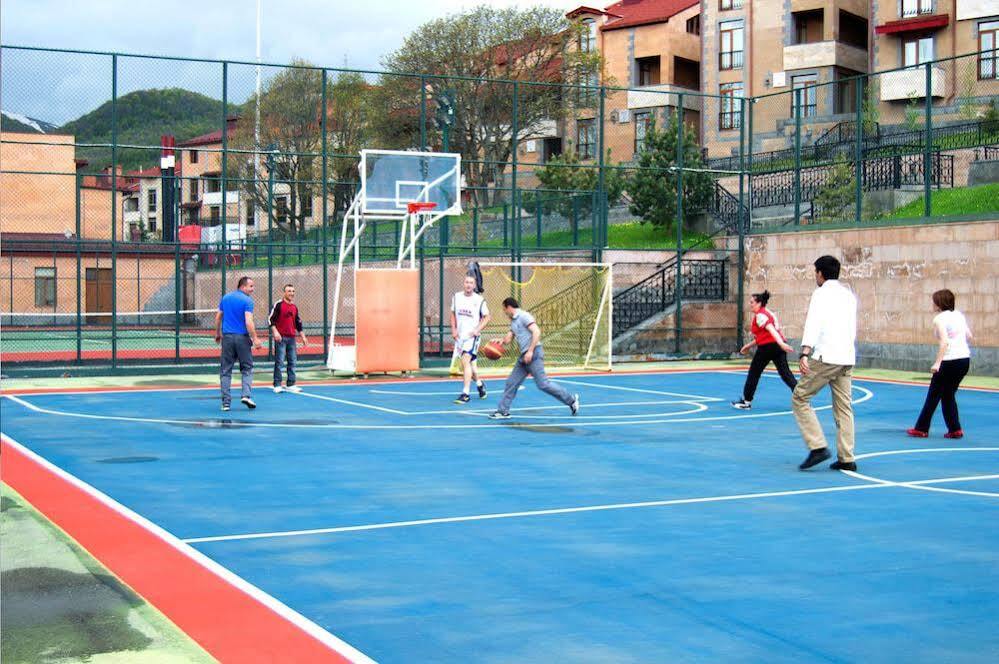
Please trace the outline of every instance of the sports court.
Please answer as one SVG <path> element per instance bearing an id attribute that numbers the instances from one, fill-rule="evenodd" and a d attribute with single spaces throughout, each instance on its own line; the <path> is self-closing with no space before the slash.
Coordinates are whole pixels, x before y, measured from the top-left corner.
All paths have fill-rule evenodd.
<path id="1" fill-rule="evenodd" d="M 742 386 L 742 371 L 708 370 L 558 376 L 555 380 L 582 397 L 577 418 L 526 383 L 507 422 L 486 419 L 501 382 L 489 380 L 490 398 L 462 411 L 450 405 L 455 383 L 417 379 L 306 385 L 302 394 L 258 395 L 259 408 L 220 418 L 214 389 L 163 389 L 9 395 L 0 403 L 6 456 L 36 455 L 104 496 L 106 509 L 128 510 L 154 525 L 159 535 L 127 555 L 155 561 L 165 538 L 208 558 L 294 612 L 294 622 L 329 632 L 340 652 L 381 661 L 675 661 L 928 660 L 974 661 L 999 647 L 994 617 L 998 607 L 994 519 L 999 497 L 999 447 L 994 435 L 999 394 L 985 390 L 962 391 L 962 415 L 975 425 L 958 445 L 906 439 L 902 427 L 922 397 L 923 386 L 872 380 L 854 381 L 859 473 L 796 470 L 804 451 L 780 380 L 766 374 L 752 412 L 734 411 L 727 402 Z M 217 601 L 193 591 L 166 614 L 183 627 Z M 30 496 L 46 472 L 29 462 L 17 472 L 15 486 Z M 134 566 L 127 574 L 155 576 L 145 565 Z"/>

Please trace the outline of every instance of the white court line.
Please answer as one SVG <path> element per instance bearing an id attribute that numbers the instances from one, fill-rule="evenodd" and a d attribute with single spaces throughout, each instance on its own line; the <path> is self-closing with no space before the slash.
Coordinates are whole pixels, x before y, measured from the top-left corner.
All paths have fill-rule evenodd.
<path id="1" fill-rule="evenodd" d="M 378 530 L 427 525 L 543 516 L 603 511 L 736 501 L 791 496 L 879 489 L 891 487 L 969 481 L 998 476 L 974 476 L 931 479 L 905 483 L 882 482 L 869 484 L 853 484 L 819 488 L 729 495 L 587 506 L 435 518 L 361 525 L 324 528 L 188 538 L 181 540 L 190 544 L 196 543 L 274 538 Z"/>
<path id="2" fill-rule="evenodd" d="M 713 402 L 724 401 L 721 398 L 672 392 L 612 385 L 574 380 L 561 379 L 557 375 L 552 379 L 557 382 L 592 387 L 642 393 L 655 394 L 685 398 L 706 402 Z"/>
<path id="3" fill-rule="evenodd" d="M 999 451 L 997 447 L 989 447 L 971 448 L 966 447 L 962 448 L 920 448 L 878 452 L 869 453 L 855 457 L 860 459 L 903 454 L 963 452 Z M 999 497 L 999 493 L 956 489 L 928 486 L 923 486 L 918 482 L 898 482 L 894 485 L 918 490 L 988 497 Z M 862 480 L 879 483 L 889 482 L 883 479 L 859 473 L 855 471 L 843 471 L 844 473 Z M 999 479 L 999 475 L 984 475 L 966 478 L 968 481 L 986 479 Z"/>
<path id="4" fill-rule="evenodd" d="M 370 389 L 369 392 L 373 394 L 380 394 L 394 396 L 453 396 L 456 392 L 454 389 L 446 391 L 431 391 L 427 392 L 409 391 L 394 391 L 386 390 Z"/>
<path id="5" fill-rule="evenodd" d="M 304 392 L 289 392 L 289 394 L 294 394 L 301 396 L 339 403 L 364 408 L 400 415 L 407 415 L 407 412 L 379 406 L 332 397 Z"/>
<path id="6" fill-rule="evenodd" d="M 654 401 L 611 402 L 590 404 L 581 404 L 580 409 L 600 408 L 626 406 L 663 405 L 681 404 L 688 405 L 698 403 L 690 400 L 660 400 Z M 467 409 L 459 410 L 455 409 L 424 411 L 413 411 L 408 414 L 416 415 L 447 414 L 461 413 L 470 414 L 484 413 L 489 414 L 495 411 L 494 407 L 484 409 Z M 548 406 L 540 406 L 517 408 L 512 408 L 511 413 L 541 410 L 563 410 L 568 406 L 562 405 L 550 405 Z"/>
<path id="7" fill-rule="evenodd" d="M 624 415 L 569 415 L 565 416 L 545 415 L 525 415 L 521 413 L 532 409 L 528 408 L 522 409 L 515 417 L 517 421 L 524 420 L 543 420 L 547 421 L 558 420 L 569 420 L 573 421 L 588 420 L 602 420 L 625 417 L 635 420 L 679 416 L 706 411 L 709 406 L 696 402 L 689 401 L 677 403 L 685 403 L 692 406 L 692 408 L 669 413 L 630 414 Z M 464 411 L 469 415 L 481 417 L 488 417 L 488 413 Z M 561 406 L 562 410 L 567 406 Z M 517 412 L 511 409 L 511 413 Z"/>
<path id="8" fill-rule="evenodd" d="M 492 424 L 341 424 L 337 423 L 323 424 L 307 424 L 240 421 L 239 427 L 339 430 L 457 430 L 506 427 L 511 423 L 517 423 L 516 419 Z M 104 415 L 57 410 L 38 406 L 14 395 L 0 395 L 34 412 L 56 416 L 95 420 L 133 422 L 145 424 L 163 424 L 174 425 L 178 424 L 202 426 L 206 423 L 204 419 L 178 419 Z M 579 421 L 574 424 L 575 429 L 602 426 L 642 426 L 654 424 L 687 423 L 698 423 L 712 421 L 770 418 L 791 415 L 791 410 L 762 413 L 740 414 L 706 417 L 671 417 L 657 420 L 651 419 L 624 419 L 620 421 L 596 422 Z M 873 391 L 854 385 L 853 389 L 862 392 L 863 396 L 851 402 L 855 405 L 870 400 L 873 396 Z M 829 404 L 824 406 L 814 407 L 816 411 L 828 410 L 833 407 Z"/>
<path id="9" fill-rule="evenodd" d="M 314 638 L 351 661 L 360 664 L 374 664 L 373 660 L 352 646 L 275 598 L 210 558 L 163 528 L 123 505 L 106 494 L 47 460 L 6 434 L 0 434 L 6 441 L 20 452 L 67 483 L 73 485 L 107 507 L 149 532 L 177 551 L 230 584 Z"/>

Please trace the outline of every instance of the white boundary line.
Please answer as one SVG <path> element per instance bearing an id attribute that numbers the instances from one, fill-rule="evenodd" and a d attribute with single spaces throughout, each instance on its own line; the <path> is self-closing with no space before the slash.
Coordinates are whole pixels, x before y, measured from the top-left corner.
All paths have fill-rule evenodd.
<path id="1" fill-rule="evenodd" d="M 573 421 L 586 420 L 602 420 L 625 417 L 635 420 L 666 417 L 681 416 L 705 411 L 709 408 L 702 403 L 694 402 L 676 402 L 685 403 L 692 406 L 692 408 L 671 413 L 659 413 L 616 415 L 569 415 L 565 416 L 543 415 L 529 415 L 519 414 L 515 415 L 516 421 L 527 420 L 543 420 L 547 422 L 555 420 L 569 420 Z M 488 417 L 488 413 L 464 411 L 459 411 L 467 414 L 482 417 Z M 519 413 L 531 410 L 530 408 L 522 408 Z M 511 409 L 511 413 L 517 412 Z"/>
<path id="2" fill-rule="evenodd" d="M 2 434 L 3 438 L 22 453 L 63 480 L 83 491 L 109 508 L 153 534 L 170 546 L 230 584 L 253 598 L 336 652 L 353 661 L 363 664 L 374 664 L 373 660 L 355 648 L 215 561 L 159 526 L 128 508 L 84 481 L 53 464 L 6 434 Z"/>
<path id="3" fill-rule="evenodd" d="M 502 423 L 484 424 L 306 424 L 242 421 L 238 424 L 242 427 L 347 430 L 397 430 L 401 429 L 418 430 L 447 430 L 507 427 L 511 423 L 515 424 L 517 420 L 506 420 Z M 579 428 L 601 426 L 632 426 L 675 423 L 696 423 L 714 421 L 769 418 L 793 414 L 791 410 L 759 413 L 704 417 L 669 417 L 657 420 L 651 419 L 624 419 L 620 421 L 600 422 L 575 421 L 574 427 Z M 64 411 L 46 408 L 33 404 L 15 395 L 1 395 L 6 398 L 34 412 L 58 416 L 86 419 L 175 425 L 180 424 L 199 426 L 204 425 L 205 420 L 150 418 L 94 414 Z M 867 401 L 873 397 L 873 391 L 854 385 L 853 389 L 861 392 L 863 396 L 851 402 L 856 405 Z M 830 405 L 815 407 L 816 411 L 832 409 Z"/>
<path id="4" fill-rule="evenodd" d="M 670 405 L 677 404 L 692 405 L 700 402 L 690 400 L 661 400 L 657 401 L 606 402 L 590 404 L 581 404 L 579 409 L 605 408 L 609 407 L 632 406 L 661 405 Z M 455 409 L 420 411 L 412 411 L 407 414 L 414 415 L 451 414 L 460 413 L 469 414 L 484 413 L 488 414 L 494 412 L 496 408 L 476 408 L 461 410 Z M 526 406 L 522 408 L 511 408 L 511 413 L 544 410 L 564 410 L 566 405 L 550 405 L 548 406 Z M 453 395 L 453 391 L 446 394 Z"/>
<path id="5" fill-rule="evenodd" d="M 291 394 L 345 404 L 362 408 L 366 408 L 398 415 L 409 415 L 407 412 L 384 407 L 327 396 L 303 392 L 293 393 L 295 392 L 288 392 Z"/>
<path id="6" fill-rule="evenodd" d="M 852 471 L 842 471 L 846 474 L 866 481 L 878 483 L 888 483 L 912 489 L 958 494 L 999 498 L 999 493 L 955 489 L 927 486 L 922 486 L 922 482 L 894 482 Z M 999 451 L 999 447 L 986 447 L 974 448 L 965 447 L 961 448 L 921 448 L 876 452 L 860 455 L 855 458 L 859 459 L 904 454 L 962 452 Z M 968 481 L 987 479 L 999 479 L 999 475 L 984 475 L 980 476 L 963 478 Z"/>
<path id="7" fill-rule="evenodd" d="M 559 382 L 582 386 L 595 387 L 606 389 L 671 396 L 706 402 L 719 402 L 725 400 L 718 397 L 713 397 L 647 389 L 643 388 L 636 388 L 584 381 L 568 379 L 561 379 L 556 376 L 552 380 Z"/>
<path id="8" fill-rule="evenodd" d="M 937 484 L 995 478 L 999 476 L 974 476 L 931 479 L 905 483 L 881 481 L 876 483 L 844 485 L 818 488 L 664 500 L 587 506 L 435 518 L 361 525 L 324 528 L 188 538 L 182 540 L 187 543 L 200 543 L 300 536 L 379 530 L 428 525 L 555 515 L 694 504 L 725 502 L 791 496 L 856 491 L 915 485 Z"/>

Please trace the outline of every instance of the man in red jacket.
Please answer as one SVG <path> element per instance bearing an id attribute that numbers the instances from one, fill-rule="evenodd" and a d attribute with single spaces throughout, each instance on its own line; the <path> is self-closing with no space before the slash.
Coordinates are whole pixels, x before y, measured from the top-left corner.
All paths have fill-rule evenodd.
<path id="1" fill-rule="evenodd" d="M 295 289 L 292 284 L 286 284 L 283 290 L 283 298 L 274 304 L 269 317 L 270 327 L 275 346 L 275 359 L 273 373 L 273 389 L 276 394 L 286 390 L 290 392 L 300 392 L 301 388 L 296 385 L 295 367 L 297 360 L 296 337 L 299 337 L 303 345 L 308 345 L 308 341 L 303 329 L 303 325 L 297 307 L 294 303 Z M 287 360 L 287 380 L 286 387 L 282 387 L 282 373 Z"/>

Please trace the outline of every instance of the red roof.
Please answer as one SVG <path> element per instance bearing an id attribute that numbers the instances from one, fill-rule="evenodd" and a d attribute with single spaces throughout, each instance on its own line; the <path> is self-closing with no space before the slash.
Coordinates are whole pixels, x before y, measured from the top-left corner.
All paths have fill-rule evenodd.
<path id="1" fill-rule="evenodd" d="M 613 16 L 618 18 L 622 18 L 619 15 L 611 13 L 607 11 L 584 5 L 582 5 L 572 10 L 565 14 L 567 19 L 573 19 L 585 14 L 589 14 Z"/>
<path id="2" fill-rule="evenodd" d="M 152 167 L 147 169 L 139 169 L 126 172 L 124 175 L 134 177 L 157 177 L 161 176 L 161 171 L 160 167 Z"/>
<path id="3" fill-rule="evenodd" d="M 222 142 L 222 129 L 200 135 L 177 144 L 177 147 L 191 147 L 201 145 L 213 144 Z M 227 120 L 227 133 L 230 138 L 233 133 L 235 124 L 239 119 L 236 117 L 229 117 Z"/>
<path id="4" fill-rule="evenodd" d="M 685 10 L 700 5 L 699 0 L 622 0 L 607 7 L 605 12 L 621 17 L 609 19 L 602 27 L 602 31 L 606 31 L 649 24 L 665 22 L 677 14 Z"/>
<path id="5" fill-rule="evenodd" d="M 877 26 L 875 30 L 877 34 L 897 34 L 946 27 L 949 23 L 949 16 L 945 14 L 938 15 L 921 16 L 893 21 Z"/>

